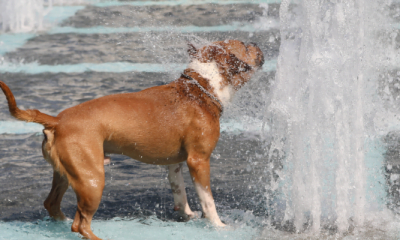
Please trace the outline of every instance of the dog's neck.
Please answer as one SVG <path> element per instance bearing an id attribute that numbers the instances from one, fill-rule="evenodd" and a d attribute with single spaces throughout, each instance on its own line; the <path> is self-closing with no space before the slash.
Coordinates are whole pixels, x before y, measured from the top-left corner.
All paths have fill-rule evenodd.
<path id="1" fill-rule="evenodd" d="M 190 63 L 188 67 L 192 69 L 202 76 L 204 78 L 210 81 L 209 82 L 209 83 L 212 87 L 216 97 L 221 101 L 225 108 L 230 101 L 234 93 L 234 90 L 232 86 L 226 85 L 224 87 L 223 82 L 224 80 L 220 73 L 219 69 L 216 63 L 215 62 L 207 63 L 203 63 L 196 59 Z"/>

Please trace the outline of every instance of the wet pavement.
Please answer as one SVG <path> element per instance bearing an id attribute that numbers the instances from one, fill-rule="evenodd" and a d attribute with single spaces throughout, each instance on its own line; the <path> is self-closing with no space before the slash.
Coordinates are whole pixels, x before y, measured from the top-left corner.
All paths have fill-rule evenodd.
<path id="1" fill-rule="evenodd" d="M 84 28 L 97 26 L 118 27 L 127 27 L 162 26 L 185 26 L 189 25 L 198 26 L 214 26 L 231 24 L 236 22 L 241 23 L 251 23 L 259 19 L 263 14 L 265 10 L 269 16 L 278 18 L 280 3 L 269 4 L 267 11 L 258 4 L 204 4 L 188 5 L 166 6 L 118 6 L 102 7 L 90 6 L 76 13 L 74 17 L 70 18 L 62 23 L 62 26 L 71 26 L 79 28 Z"/>
<path id="2" fill-rule="evenodd" d="M 1 195 L 0 202 L 0 220 L 6 221 L 43 219 L 48 214 L 43 206 L 43 202 L 51 188 L 52 168 L 41 156 L 41 142 L 43 138 L 41 134 L 12 136 L 4 134 L 0 140 L 2 148 L 0 159 L 2 159 L 0 166 Z M 106 173 L 106 183 L 101 204 L 95 216 L 96 219 L 109 219 L 115 217 L 122 217 L 149 216 L 155 214 L 161 219 L 178 220 L 173 210 L 173 200 L 167 177 L 165 167 L 150 165 L 119 155 L 111 155 L 111 164 L 105 167 Z M 227 134 L 223 134 L 211 158 L 212 185 L 213 193 L 217 206 L 220 211 L 235 209 L 250 211 L 257 215 L 265 215 L 266 209 L 261 187 L 267 182 L 268 175 L 264 172 L 268 163 L 264 158 L 263 152 L 264 148 L 257 139 L 249 140 L 242 136 L 234 136 Z M 183 169 L 190 207 L 195 210 L 200 210 L 200 205 L 188 172 L 186 164 Z M 76 210 L 76 197 L 70 188 L 63 199 L 62 208 L 68 217 L 72 218 Z"/>
<path id="3" fill-rule="evenodd" d="M 91 63 L 127 62 L 138 63 L 188 63 L 186 45 L 189 40 L 200 43 L 231 38 L 259 44 L 267 59 L 275 59 L 279 50 L 279 32 L 276 28 L 253 33 L 245 31 L 220 31 L 188 33 L 173 32 L 135 32 L 98 34 L 94 33 L 88 34 L 69 33 L 57 34 L 40 33 L 36 36 L 14 51 L 5 54 L 4 60 L 8 62 L 21 63 L 35 62 L 41 65 L 53 65 Z M 145 88 L 167 83 L 179 77 L 179 72 L 135 72 L 115 73 L 110 69 L 106 69 L 102 72 L 87 71 L 82 73 L 41 73 L 37 74 L 15 73 L 0 73 L 0 79 L 8 84 L 14 93 L 20 108 L 35 108 L 52 115 L 56 115 L 62 110 L 85 101 L 110 94 L 139 91 Z M 258 134 L 224 132 L 211 158 L 212 188 L 218 211 L 238 209 L 252 212 L 257 215 L 266 216 L 264 193 L 269 177 L 268 173 L 271 166 L 265 155 L 266 147 Z M 41 154 L 42 134 L 0 134 L 0 221 L 30 221 L 43 218 L 48 215 L 43 206 L 43 202 L 51 188 L 52 168 L 43 158 Z M 237 23 L 241 25 L 252 24 L 261 18 L 264 10 L 257 4 L 232 4 L 228 5 L 202 4 L 203 5 L 138 7 L 130 6 L 104 7 L 88 6 L 63 22 L 62 26 L 71 26 L 77 28 L 99 26 L 109 27 L 178 26 L 211 26 Z M 178 220 L 173 211 L 173 199 L 164 167 L 147 165 L 123 156 L 111 155 L 111 165 L 106 166 L 106 185 L 96 219 L 109 219 L 114 217 L 147 216 L 155 214 L 159 219 Z M 249 105 L 262 103 L 270 82 L 274 76 L 274 72 L 257 74 L 256 80 L 241 92 L 226 114 L 231 117 L 249 114 L 256 118 L 263 113 Z M 76 197 L 70 188 L 66 193 L 61 207 L 68 217 L 72 218 L 76 210 Z M 190 206 L 195 210 L 200 210 L 200 206 L 188 173 L 185 166 L 184 173 Z M 0 101 L 0 120 L 14 120 L 9 114 L 5 101 Z M 273 19 L 277 17 L 277 4 L 273 4 L 267 11 Z M 280 164 L 271 164 L 280 169 Z"/>

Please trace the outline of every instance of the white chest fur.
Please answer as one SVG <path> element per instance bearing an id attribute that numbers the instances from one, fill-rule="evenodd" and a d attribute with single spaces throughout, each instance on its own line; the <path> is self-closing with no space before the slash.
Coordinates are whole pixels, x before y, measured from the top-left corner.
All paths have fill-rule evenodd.
<path id="1" fill-rule="evenodd" d="M 234 89 L 230 86 L 223 86 L 223 79 L 219 71 L 219 69 L 216 63 L 215 62 L 207 63 L 203 63 L 197 60 L 193 60 L 189 65 L 189 69 L 190 68 L 194 70 L 204 78 L 208 79 L 210 84 L 214 89 L 214 93 L 215 93 L 217 98 L 221 101 L 224 106 L 225 107 L 230 101 L 233 95 L 234 91 Z"/>

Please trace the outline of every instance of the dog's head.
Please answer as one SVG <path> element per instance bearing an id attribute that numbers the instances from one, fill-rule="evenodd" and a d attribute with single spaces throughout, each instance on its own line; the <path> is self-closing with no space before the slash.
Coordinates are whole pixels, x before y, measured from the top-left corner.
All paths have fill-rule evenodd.
<path id="1" fill-rule="evenodd" d="M 191 58 L 190 67 L 204 77 L 210 80 L 210 84 L 214 87 L 214 91 L 223 103 L 229 100 L 233 92 L 234 91 L 239 89 L 245 83 L 250 80 L 255 71 L 261 68 L 264 62 L 264 57 L 262 52 L 256 44 L 252 43 L 246 44 L 237 40 L 227 40 L 216 42 L 198 49 L 190 43 L 188 51 Z"/>

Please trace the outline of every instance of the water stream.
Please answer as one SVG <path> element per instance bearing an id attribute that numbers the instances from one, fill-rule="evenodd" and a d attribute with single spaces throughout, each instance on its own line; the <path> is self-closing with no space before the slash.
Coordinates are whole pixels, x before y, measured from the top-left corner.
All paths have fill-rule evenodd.
<path id="1" fill-rule="evenodd" d="M 394 217 L 387 211 L 384 175 L 385 153 L 383 139 L 389 127 L 398 126 L 399 121 L 390 117 L 389 101 L 383 103 L 379 88 L 380 74 L 393 66 L 395 60 L 385 55 L 389 49 L 396 51 L 391 45 L 381 41 L 383 36 L 390 36 L 390 21 L 387 15 L 390 8 L 387 2 L 358 0 L 354 1 L 282 1 L 280 10 L 281 42 L 280 51 L 277 63 L 277 71 L 265 120 L 272 129 L 265 134 L 272 139 L 269 146 L 269 158 L 280 158 L 284 163 L 284 168 L 278 173 L 279 177 L 276 183 L 271 185 L 271 192 L 277 191 L 279 195 L 270 201 L 280 201 L 283 213 L 277 224 L 284 228 L 316 238 L 322 233 L 333 232 L 338 236 L 369 231 L 394 231 L 385 229 L 384 225 L 392 222 Z M 363 237 L 372 237 L 368 234 Z"/>

